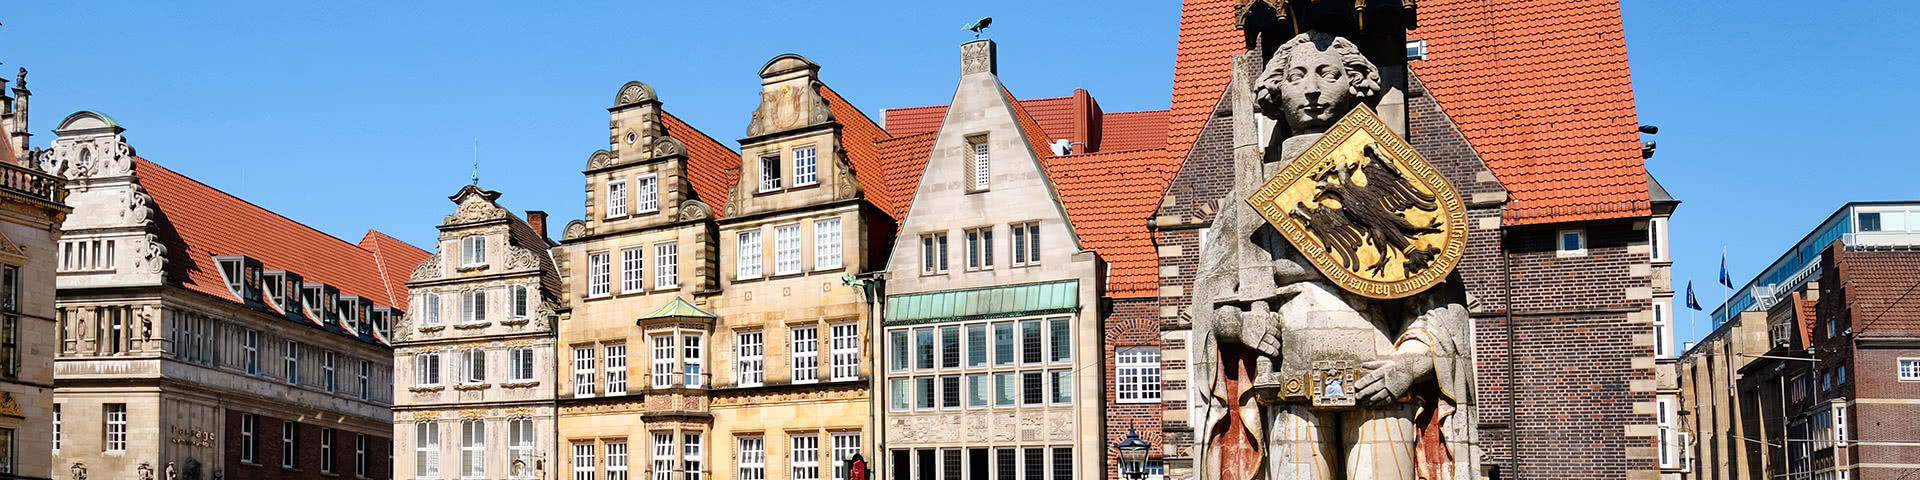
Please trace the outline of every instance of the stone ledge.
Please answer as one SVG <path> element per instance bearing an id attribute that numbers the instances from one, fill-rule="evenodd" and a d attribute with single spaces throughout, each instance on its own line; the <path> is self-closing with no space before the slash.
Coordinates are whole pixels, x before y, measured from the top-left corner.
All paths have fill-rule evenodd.
<path id="1" fill-rule="evenodd" d="M 453 325 L 453 328 L 462 330 L 475 329 L 480 329 L 488 327 L 492 325 L 492 322 L 488 321 L 489 322 L 483 322 L 461 323 Z"/>
<path id="2" fill-rule="evenodd" d="M 491 384 L 480 383 L 478 384 L 461 384 L 454 387 L 456 390 L 465 391 L 472 391 L 483 390 L 491 388 Z"/>
<path id="3" fill-rule="evenodd" d="M 445 390 L 445 386 L 430 386 L 426 387 L 409 387 L 408 391 L 417 393 L 428 392 L 436 392 Z"/>

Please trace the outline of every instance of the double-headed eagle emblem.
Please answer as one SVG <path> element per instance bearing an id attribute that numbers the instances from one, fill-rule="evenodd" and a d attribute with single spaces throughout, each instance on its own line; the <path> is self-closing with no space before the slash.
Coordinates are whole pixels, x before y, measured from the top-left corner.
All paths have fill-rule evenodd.
<path id="1" fill-rule="evenodd" d="M 1365 106 L 1359 106 L 1328 130 L 1326 134 L 1252 195 L 1247 201 L 1333 282 L 1352 292 L 1374 298 L 1399 298 L 1418 293 L 1445 279 L 1464 253 L 1465 209 L 1456 191 L 1429 165 Z"/>

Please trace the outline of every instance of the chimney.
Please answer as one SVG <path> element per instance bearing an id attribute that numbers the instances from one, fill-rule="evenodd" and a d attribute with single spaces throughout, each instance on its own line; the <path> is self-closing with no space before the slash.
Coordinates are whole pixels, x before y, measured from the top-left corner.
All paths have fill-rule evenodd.
<path id="1" fill-rule="evenodd" d="M 543 239 L 548 239 L 546 225 L 547 213 L 540 210 L 528 210 L 525 212 L 528 225 Z"/>
<path id="2" fill-rule="evenodd" d="M 995 43 L 989 39 L 969 41 L 961 46 L 962 58 L 962 76 L 983 73 L 997 75 L 997 62 L 995 56 Z"/>

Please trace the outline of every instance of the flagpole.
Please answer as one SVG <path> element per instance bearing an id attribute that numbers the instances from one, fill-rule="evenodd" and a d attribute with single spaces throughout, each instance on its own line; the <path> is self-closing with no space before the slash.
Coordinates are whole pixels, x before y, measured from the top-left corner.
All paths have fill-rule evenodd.
<path id="1" fill-rule="evenodd" d="M 1731 310 L 1730 299 L 1731 278 L 1726 266 L 1726 247 L 1723 243 L 1722 273 L 1722 278 L 1726 279 L 1720 283 L 1723 285 L 1723 307 L 1722 309 L 1725 313 L 1726 317 L 1722 322 L 1731 321 L 1734 312 Z"/>

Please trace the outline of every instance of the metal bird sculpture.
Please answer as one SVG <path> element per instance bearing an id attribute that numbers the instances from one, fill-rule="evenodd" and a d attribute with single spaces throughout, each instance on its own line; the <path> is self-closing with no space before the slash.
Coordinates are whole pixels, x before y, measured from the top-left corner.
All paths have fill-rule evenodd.
<path id="1" fill-rule="evenodd" d="M 993 20 L 992 17 L 983 17 L 978 20 L 962 28 L 971 31 L 975 33 L 976 38 L 979 38 L 982 31 L 989 27 Z"/>

